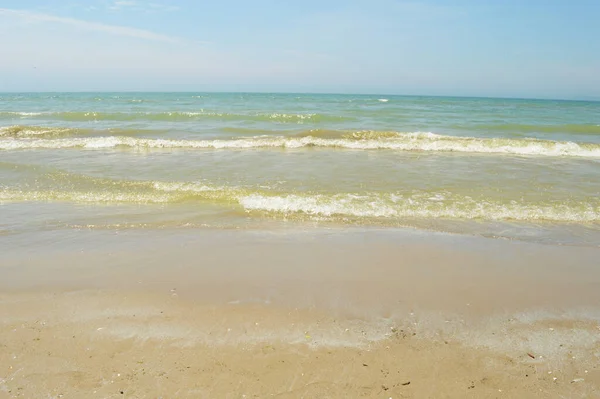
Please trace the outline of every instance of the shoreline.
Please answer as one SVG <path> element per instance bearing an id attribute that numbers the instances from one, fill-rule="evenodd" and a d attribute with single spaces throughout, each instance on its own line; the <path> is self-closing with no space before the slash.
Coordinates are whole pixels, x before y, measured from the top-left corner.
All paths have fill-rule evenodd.
<path id="1" fill-rule="evenodd" d="M 175 287 L 186 299 L 218 303 L 249 300 L 270 301 L 275 305 L 336 310 L 336 303 L 376 310 L 376 304 L 386 304 L 388 311 L 403 303 L 404 311 L 411 308 L 458 313 L 478 309 L 481 315 L 502 311 L 519 311 L 535 308 L 563 309 L 600 306 L 600 295 L 596 291 L 600 278 L 600 271 L 596 266 L 600 251 L 599 247 L 560 246 L 408 229 L 326 228 L 305 227 L 296 229 L 252 230 L 221 230 L 215 229 L 111 231 L 76 231 L 57 240 L 52 232 L 43 233 L 37 238 L 28 233 L 29 243 L 0 245 L 3 256 L 1 289 L 5 291 L 43 290 L 120 289 L 147 292 L 166 292 Z M 306 302 L 306 293 L 316 302 Z"/>

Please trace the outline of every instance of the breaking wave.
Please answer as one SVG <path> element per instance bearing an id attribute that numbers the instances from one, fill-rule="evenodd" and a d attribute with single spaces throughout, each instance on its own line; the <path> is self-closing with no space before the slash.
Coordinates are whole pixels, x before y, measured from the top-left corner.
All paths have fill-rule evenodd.
<path id="1" fill-rule="evenodd" d="M 344 193 L 328 194 L 305 192 L 281 192 L 251 187 L 232 187 L 190 182 L 168 182 L 115 180 L 68 174 L 63 172 L 60 176 L 65 184 L 47 189 L 25 190 L 0 186 L 0 202 L 42 201 L 61 201 L 91 203 L 118 203 L 155 204 L 207 201 L 216 203 L 246 212 L 272 215 L 286 218 L 292 217 L 323 220 L 354 221 L 383 219 L 387 222 L 435 218 L 455 220 L 582 222 L 587 223 L 600 222 L 600 198 L 591 198 L 580 200 L 506 201 L 486 197 L 476 198 L 445 191 L 434 192 L 417 190 L 389 193 Z M 60 183 L 57 179 L 53 179 L 53 184 Z"/>
<path id="2" fill-rule="evenodd" d="M 0 138 L 34 139 L 36 138 L 40 139 L 62 138 L 82 136 L 97 136 L 97 138 L 112 136 L 138 136 L 143 134 L 154 135 L 165 132 L 165 130 L 155 129 L 112 128 L 104 130 L 99 130 L 82 128 L 62 127 L 40 126 L 18 125 L 12 125 L 14 126 L 0 127 Z"/>
<path id="3" fill-rule="evenodd" d="M 41 138 L 64 137 L 78 135 L 82 135 L 91 131 L 87 129 L 60 127 L 26 126 L 28 125 L 13 125 L 15 126 L 0 127 L 0 137 L 3 138 L 7 137 L 18 138 Z"/>
<path id="4" fill-rule="evenodd" d="M 0 140 L 0 150 L 40 149 L 63 149 L 72 148 L 95 149 L 117 148 L 122 147 L 136 149 L 231 149 L 276 148 L 290 149 L 310 147 L 358 150 L 382 150 L 440 152 L 480 153 L 524 155 L 588 157 L 600 157 L 600 144 L 544 140 L 528 138 L 519 139 L 509 138 L 484 138 L 449 136 L 418 132 L 411 133 L 366 131 L 346 133 L 339 136 L 339 132 L 319 130 L 293 137 L 277 136 L 259 136 L 221 140 L 187 140 L 139 138 L 118 136 L 100 137 L 45 139 L 10 139 Z"/>

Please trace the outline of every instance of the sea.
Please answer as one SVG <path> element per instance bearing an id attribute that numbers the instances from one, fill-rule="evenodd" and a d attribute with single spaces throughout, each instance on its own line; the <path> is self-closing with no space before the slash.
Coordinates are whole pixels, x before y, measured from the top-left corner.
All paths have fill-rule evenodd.
<path id="1" fill-rule="evenodd" d="M 0 94 L 0 240 L 11 245 L 29 246 L 35 235 L 50 245 L 66 241 L 83 231 L 180 233 L 197 229 L 280 230 L 314 227 L 329 229 L 350 228 L 407 229 L 419 232 L 438 232 L 553 245 L 600 246 L 600 102 L 517 99 L 331 94 L 205 93 L 6 93 Z"/>

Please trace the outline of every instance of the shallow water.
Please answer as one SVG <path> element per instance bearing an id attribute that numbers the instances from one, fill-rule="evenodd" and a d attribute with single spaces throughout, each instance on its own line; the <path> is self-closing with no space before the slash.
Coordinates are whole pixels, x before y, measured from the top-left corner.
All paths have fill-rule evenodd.
<path id="1" fill-rule="evenodd" d="M 50 94 L 0 94 L 0 235 L 14 243 L 26 242 L 31 231 L 51 231 L 57 241 L 80 229 L 99 229 L 258 228 L 276 229 L 308 224 L 312 226 L 407 226 L 421 229 L 558 244 L 596 246 L 600 245 L 600 102 L 348 95 L 161 93 L 114 93 Z"/>

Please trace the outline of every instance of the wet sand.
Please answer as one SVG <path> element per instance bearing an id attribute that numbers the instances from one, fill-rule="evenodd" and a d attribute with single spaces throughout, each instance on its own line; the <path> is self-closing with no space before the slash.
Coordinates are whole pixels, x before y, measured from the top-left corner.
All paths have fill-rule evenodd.
<path id="1" fill-rule="evenodd" d="M 310 229 L 294 232 L 192 231 L 164 234 L 80 232 L 78 238 L 59 246 L 37 242 L 35 251 L 19 245 L 3 247 L 0 287 L 0 397 L 62 397 L 164 397 L 248 397 L 499 398 L 598 397 L 600 386 L 600 308 L 598 248 L 561 247 L 410 231 Z"/>

